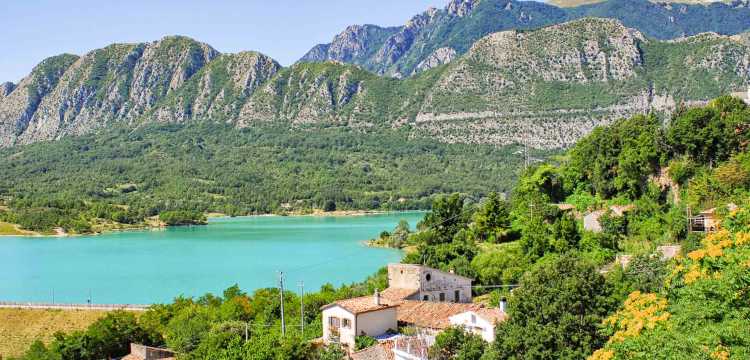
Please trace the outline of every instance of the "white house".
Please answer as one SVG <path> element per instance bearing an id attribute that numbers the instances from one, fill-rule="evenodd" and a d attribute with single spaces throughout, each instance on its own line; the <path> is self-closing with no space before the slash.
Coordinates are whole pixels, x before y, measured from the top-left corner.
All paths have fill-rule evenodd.
<path id="1" fill-rule="evenodd" d="M 483 308 L 477 310 L 467 311 L 450 317 L 450 323 L 454 326 L 462 327 L 467 331 L 481 336 L 486 342 L 494 342 L 495 338 L 495 331 L 496 325 L 506 320 L 507 314 L 502 310 L 498 308 Z"/>
<path id="2" fill-rule="evenodd" d="M 748 86 L 747 91 L 743 91 L 737 92 L 732 93 L 732 96 L 737 97 L 743 100 L 748 103 L 750 103 L 750 86 Z"/>
<path id="3" fill-rule="evenodd" d="M 391 301 L 412 300 L 443 302 L 468 303 L 472 301 L 471 283 L 472 279 L 449 272 L 445 272 L 424 266 L 409 264 L 388 264 L 388 278 L 389 288 L 383 291 L 383 297 Z"/>
<path id="4" fill-rule="evenodd" d="M 369 336 L 378 336 L 398 329 L 397 318 L 397 305 L 392 305 L 382 301 L 379 292 L 374 295 L 337 301 L 322 307 L 323 331 L 323 339 L 326 344 L 333 343 L 339 343 L 349 348 L 350 352 L 355 349 L 355 337 L 364 335 Z"/>

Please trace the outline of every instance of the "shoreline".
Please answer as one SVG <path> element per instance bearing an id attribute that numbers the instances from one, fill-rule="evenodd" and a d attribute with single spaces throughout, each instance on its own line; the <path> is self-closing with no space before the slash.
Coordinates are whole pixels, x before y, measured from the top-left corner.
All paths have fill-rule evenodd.
<path id="1" fill-rule="evenodd" d="M 207 219 L 216 219 L 252 217 L 356 217 L 374 215 L 383 215 L 395 213 L 414 212 L 425 212 L 428 210 L 339 210 L 328 212 L 318 209 L 316 209 L 311 212 L 305 211 L 295 211 L 283 214 L 277 214 L 273 213 L 235 216 L 233 217 L 222 213 L 214 212 L 204 213 Z M 141 225 L 130 225 L 120 228 L 113 228 L 86 234 L 75 234 L 67 233 L 61 228 L 55 228 L 55 234 L 46 234 L 33 231 L 23 230 L 16 224 L 12 224 L 20 234 L 0 234 L 0 239 L 11 237 L 36 238 L 62 238 L 84 236 L 95 236 L 118 232 L 135 231 L 149 231 L 164 230 L 171 227 L 198 226 L 205 226 L 209 224 L 195 225 L 168 226 L 161 223 L 156 224 L 155 222 L 147 222 Z M 382 247 L 369 245 L 370 240 L 363 240 L 363 244 L 368 247 Z"/>

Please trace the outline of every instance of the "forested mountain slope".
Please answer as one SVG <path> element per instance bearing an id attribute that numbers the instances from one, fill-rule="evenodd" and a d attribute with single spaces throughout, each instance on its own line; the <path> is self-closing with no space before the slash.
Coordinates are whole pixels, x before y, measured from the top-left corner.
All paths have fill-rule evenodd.
<path id="1" fill-rule="evenodd" d="M 747 2 L 739 1 L 728 3 L 717 2 L 709 5 L 672 2 L 654 2 L 646 0 L 618 0 L 596 1 L 584 6 L 562 7 L 533 1 L 495 0 L 451 0 L 444 9 L 430 9 L 416 16 L 399 28 L 381 28 L 373 25 L 351 26 L 335 37 L 331 43 L 318 45 L 301 58 L 301 62 L 316 62 L 332 60 L 360 65 L 375 73 L 398 77 L 405 77 L 451 61 L 468 51 L 474 42 L 491 33 L 507 30 L 528 30 L 587 17 L 596 17 L 616 19 L 652 38 L 663 39 L 673 39 L 705 32 L 733 35 L 750 29 L 750 9 Z"/>
<path id="2" fill-rule="evenodd" d="M 24 229 L 46 232 L 58 226 L 69 232 L 94 232 L 122 226 L 143 225 L 147 218 L 173 211 L 188 211 L 194 213 L 219 212 L 232 215 L 299 212 L 308 212 L 314 209 L 370 210 L 427 209 L 434 194 L 458 191 L 481 196 L 488 191 L 508 191 L 523 157 L 515 154 L 517 147 L 500 148 L 489 146 L 450 145 L 423 138 L 410 139 L 408 132 L 393 130 L 362 133 L 337 128 L 296 131 L 268 126 L 238 130 L 226 124 L 181 124 L 176 125 L 148 125 L 136 129 L 118 128 L 96 134 L 65 139 L 0 150 L 0 220 L 21 225 Z"/>

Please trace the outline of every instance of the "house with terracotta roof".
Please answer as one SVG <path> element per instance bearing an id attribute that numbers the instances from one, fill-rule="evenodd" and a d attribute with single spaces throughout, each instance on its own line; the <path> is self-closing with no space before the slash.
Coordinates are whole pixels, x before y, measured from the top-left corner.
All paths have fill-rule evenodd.
<path id="1" fill-rule="evenodd" d="M 419 301 L 407 300 L 401 302 L 397 309 L 397 318 L 399 326 L 415 328 L 424 334 L 430 334 L 434 335 L 452 326 L 450 317 L 456 315 L 469 311 L 477 311 L 485 307 L 481 304 L 467 303 L 445 303 L 425 301 Z"/>
<path id="2" fill-rule="evenodd" d="M 383 297 L 391 301 L 412 300 L 463 303 L 468 303 L 472 301 L 471 283 L 474 279 L 420 265 L 408 264 L 388 264 L 388 280 L 389 288 L 383 291 Z"/>
<path id="3" fill-rule="evenodd" d="M 482 309 L 468 311 L 449 317 L 450 325 L 461 327 L 466 331 L 481 336 L 486 342 L 494 342 L 495 338 L 495 329 L 497 325 L 507 319 L 507 314 L 501 308 L 480 308 Z"/>
<path id="4" fill-rule="evenodd" d="M 326 305 L 322 307 L 323 331 L 323 339 L 326 344 L 333 343 L 338 343 L 353 351 L 355 347 L 356 336 L 368 336 L 375 337 L 398 329 L 397 316 L 397 304 L 389 303 L 383 300 L 377 291 L 373 296 L 367 296 L 342 300 Z"/>

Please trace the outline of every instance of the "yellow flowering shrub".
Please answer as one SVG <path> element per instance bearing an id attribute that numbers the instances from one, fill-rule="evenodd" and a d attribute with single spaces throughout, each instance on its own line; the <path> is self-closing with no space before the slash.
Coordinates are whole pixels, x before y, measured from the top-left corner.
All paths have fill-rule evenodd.
<path id="1" fill-rule="evenodd" d="M 728 350 L 724 347 L 720 345 L 720 346 L 717 347 L 715 351 L 711 353 L 711 357 L 714 359 L 721 360 L 728 360 L 730 357 Z"/>
<path id="2" fill-rule="evenodd" d="M 684 280 L 686 284 L 690 284 L 704 277 L 704 273 L 701 270 L 699 265 L 698 264 L 694 264 L 689 267 L 687 272 L 684 277 Z"/>
<path id="3" fill-rule="evenodd" d="M 617 331 L 610 337 L 609 342 L 620 342 L 629 337 L 634 337 L 639 335 L 643 329 L 653 329 L 660 323 L 666 322 L 671 315 L 666 311 L 667 305 L 667 300 L 657 295 L 649 293 L 645 294 L 639 291 L 635 291 L 629 295 L 622 310 L 604 320 L 605 325 L 612 327 Z"/>
<path id="4" fill-rule="evenodd" d="M 605 349 L 600 349 L 595 351 L 592 355 L 588 357 L 588 360 L 610 360 L 613 358 L 615 354 L 613 350 Z"/>

